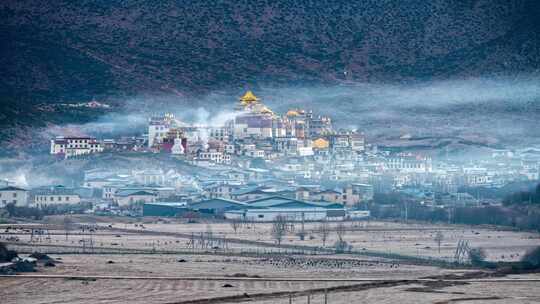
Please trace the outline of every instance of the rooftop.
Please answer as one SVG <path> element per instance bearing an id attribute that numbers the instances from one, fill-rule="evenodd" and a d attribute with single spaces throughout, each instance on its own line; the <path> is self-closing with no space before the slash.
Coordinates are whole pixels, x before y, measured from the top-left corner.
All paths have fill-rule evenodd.
<path id="1" fill-rule="evenodd" d="M 6 187 L 0 188 L 0 191 L 27 191 L 27 190 L 20 188 L 12 186 L 8 186 Z"/>
<path id="2" fill-rule="evenodd" d="M 248 90 L 240 99 L 241 102 L 246 104 L 253 103 L 259 101 L 259 98 L 254 95 L 252 91 Z"/>

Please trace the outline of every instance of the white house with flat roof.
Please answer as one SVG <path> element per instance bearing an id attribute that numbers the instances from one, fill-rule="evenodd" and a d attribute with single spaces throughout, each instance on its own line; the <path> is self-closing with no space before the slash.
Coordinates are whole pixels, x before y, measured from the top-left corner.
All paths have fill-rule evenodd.
<path id="1" fill-rule="evenodd" d="M 0 188 L 0 207 L 4 207 L 8 204 L 14 204 L 17 206 L 28 206 L 28 191 L 24 189 L 12 186 L 8 186 Z"/>

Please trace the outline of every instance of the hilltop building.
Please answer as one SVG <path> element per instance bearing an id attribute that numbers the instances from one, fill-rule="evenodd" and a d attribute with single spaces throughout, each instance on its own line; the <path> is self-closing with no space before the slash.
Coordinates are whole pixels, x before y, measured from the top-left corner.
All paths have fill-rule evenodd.
<path id="1" fill-rule="evenodd" d="M 174 127 L 178 127 L 177 121 L 174 116 L 174 115 L 170 113 L 165 114 L 160 116 L 154 116 L 150 119 L 148 129 L 148 147 L 153 148 L 156 144 L 160 144 L 164 141 L 162 140 L 167 137 L 170 129 Z"/>
<path id="2" fill-rule="evenodd" d="M 94 137 L 57 137 L 51 141 L 50 154 L 59 156 L 66 159 L 71 157 L 90 154 L 103 152 L 103 147 L 101 143 L 97 141 Z"/>
<path id="3" fill-rule="evenodd" d="M 290 152 L 290 147 L 291 139 L 302 141 L 302 145 L 294 145 L 300 147 L 308 147 L 303 141 L 309 140 L 317 136 L 327 135 L 332 133 L 332 126 L 330 118 L 321 116 L 315 117 L 311 111 L 306 111 L 302 109 L 290 109 L 285 115 L 281 116 L 276 114 L 263 103 L 260 98 L 254 95 L 252 91 L 247 91 L 239 100 L 234 109 L 244 112 L 235 118 L 234 125 L 232 134 L 235 140 L 239 140 L 247 138 L 268 139 L 274 138 L 275 146 L 280 150 L 286 150 Z M 284 149 L 287 145 L 289 148 Z"/>
<path id="4" fill-rule="evenodd" d="M 170 128 L 166 135 L 160 140 L 162 141 L 160 151 L 177 155 L 182 155 L 186 153 L 187 149 L 187 140 L 182 129 L 178 128 Z"/>
<path id="5" fill-rule="evenodd" d="M 248 91 L 240 98 L 235 110 L 245 112 L 235 118 L 233 136 L 236 139 L 242 139 L 247 137 L 264 138 L 272 138 L 272 132 L 273 122 L 275 118 L 275 114 L 261 102 L 262 101 L 250 91 Z"/>

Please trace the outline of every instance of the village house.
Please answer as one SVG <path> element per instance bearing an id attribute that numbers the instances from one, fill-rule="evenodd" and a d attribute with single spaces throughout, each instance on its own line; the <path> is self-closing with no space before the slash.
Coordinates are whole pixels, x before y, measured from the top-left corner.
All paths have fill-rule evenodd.
<path id="1" fill-rule="evenodd" d="M 256 185 L 254 186 L 247 186 L 233 190 L 230 195 L 231 199 L 238 201 L 245 201 L 257 199 L 264 197 L 267 197 L 273 195 L 270 193 L 266 192 L 264 187 L 261 187 Z"/>
<path id="2" fill-rule="evenodd" d="M 232 195 L 233 191 L 234 191 L 240 187 L 240 186 L 237 182 L 233 183 L 221 182 L 219 183 L 215 183 L 206 187 L 205 186 L 205 191 L 208 192 L 208 197 L 211 198 L 215 198 L 232 199 Z"/>
<path id="3" fill-rule="evenodd" d="M 342 196 L 342 202 L 346 207 L 351 207 L 361 202 L 366 202 L 372 200 L 374 193 L 373 186 L 368 184 L 360 184 L 354 183 L 348 185 L 343 189 Z"/>
<path id="4" fill-rule="evenodd" d="M 57 137 L 51 141 L 50 150 L 50 154 L 58 156 L 66 159 L 72 157 L 91 154 L 103 152 L 103 147 L 101 143 L 92 137 Z"/>
<path id="5" fill-rule="evenodd" d="M 164 138 L 166 137 L 171 127 L 176 127 L 176 121 L 174 115 L 170 114 L 166 114 L 162 116 L 155 116 L 150 119 L 148 127 L 148 148 L 154 148 L 162 143 Z"/>
<path id="6" fill-rule="evenodd" d="M 81 198 L 79 194 L 75 193 L 74 189 L 61 186 L 54 186 L 52 187 L 45 187 L 36 189 L 31 191 L 33 199 L 33 205 L 37 207 L 44 207 L 50 205 L 73 204 L 78 204 L 81 202 Z"/>
<path id="7" fill-rule="evenodd" d="M 145 190 L 131 189 L 125 190 L 118 190 L 114 195 L 114 203 L 121 207 L 124 207 L 132 205 L 136 203 L 152 203 L 156 201 L 158 195 L 153 192 Z"/>
<path id="8" fill-rule="evenodd" d="M 209 161 L 213 163 L 220 164 L 224 163 L 224 154 L 221 152 L 214 150 L 210 150 L 207 152 L 200 152 L 198 155 L 199 160 L 205 161 Z"/>
<path id="9" fill-rule="evenodd" d="M 13 204 L 16 206 L 28 206 L 28 191 L 24 189 L 12 186 L 8 186 L 0 188 L 0 207 L 4 207 L 8 204 Z"/>

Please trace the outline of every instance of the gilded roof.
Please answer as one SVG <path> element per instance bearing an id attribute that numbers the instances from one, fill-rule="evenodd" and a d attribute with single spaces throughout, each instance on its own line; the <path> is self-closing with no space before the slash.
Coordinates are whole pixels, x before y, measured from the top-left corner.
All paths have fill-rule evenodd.
<path id="1" fill-rule="evenodd" d="M 322 138 L 318 138 L 320 139 L 314 140 L 312 144 L 314 148 L 320 149 L 324 149 L 329 147 L 329 142 L 326 140 Z"/>
<path id="2" fill-rule="evenodd" d="M 252 91 L 247 91 L 240 99 L 241 102 L 246 104 L 258 102 L 259 100 L 259 98 L 254 95 Z"/>
<path id="3" fill-rule="evenodd" d="M 300 114 L 295 110 L 289 110 L 286 115 L 289 116 L 297 116 Z"/>

